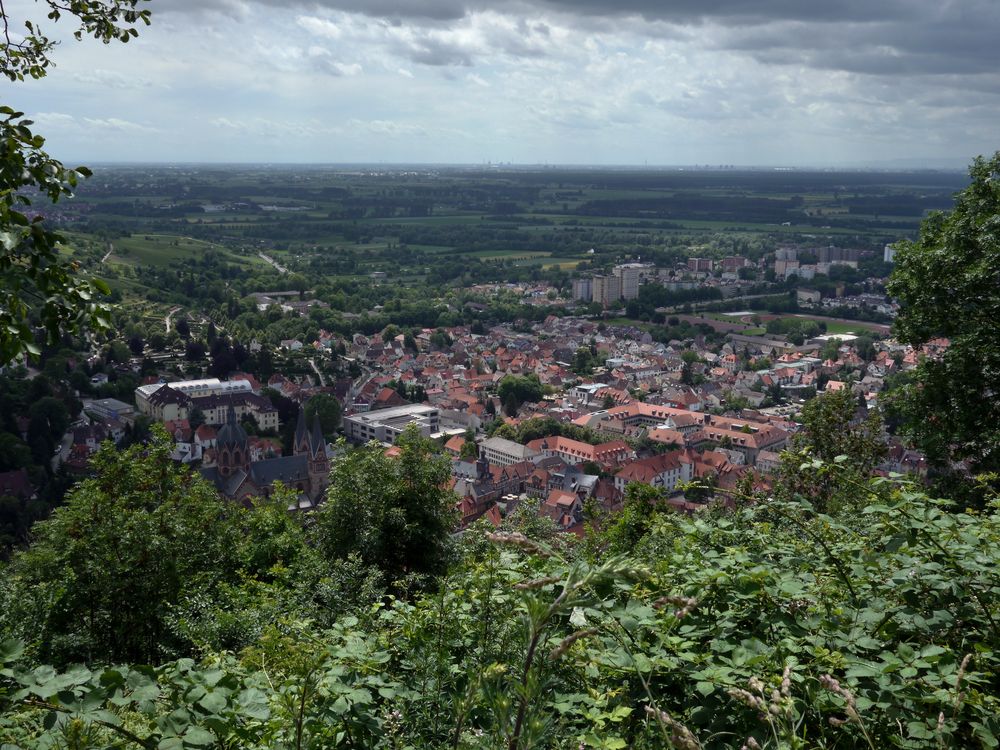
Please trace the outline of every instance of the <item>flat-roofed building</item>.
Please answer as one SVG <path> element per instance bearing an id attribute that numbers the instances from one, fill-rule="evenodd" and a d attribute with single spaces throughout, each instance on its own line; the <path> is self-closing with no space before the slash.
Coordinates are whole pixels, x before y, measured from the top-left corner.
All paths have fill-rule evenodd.
<path id="1" fill-rule="evenodd" d="M 511 440 L 497 437 L 493 437 L 482 442 L 479 447 L 481 456 L 487 460 L 490 465 L 507 466 L 529 460 L 538 455 L 537 451 L 532 450 L 526 446 Z"/>
<path id="2" fill-rule="evenodd" d="M 409 424 L 415 423 L 422 436 L 429 437 L 439 431 L 440 413 L 437 407 L 421 404 L 408 404 L 404 406 L 376 410 L 344 417 L 343 428 L 347 439 L 356 443 L 364 443 L 374 440 L 386 444 L 394 444 L 397 438 Z"/>
<path id="3" fill-rule="evenodd" d="M 592 280 L 592 300 L 607 307 L 613 304 L 621 299 L 621 280 L 616 276 L 595 276 Z"/>
<path id="4" fill-rule="evenodd" d="M 125 423 L 133 423 L 135 416 L 135 407 L 130 404 L 111 398 L 98 399 L 85 404 L 85 411 L 100 419 L 105 421 L 116 420 Z"/>

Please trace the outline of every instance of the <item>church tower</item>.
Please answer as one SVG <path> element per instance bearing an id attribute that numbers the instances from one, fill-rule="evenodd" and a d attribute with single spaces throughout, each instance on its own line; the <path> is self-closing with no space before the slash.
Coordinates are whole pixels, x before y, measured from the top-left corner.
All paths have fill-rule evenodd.
<path id="1" fill-rule="evenodd" d="M 326 488 L 329 480 L 330 462 L 327 453 L 326 441 L 322 432 L 318 415 L 314 415 L 312 430 L 309 437 L 308 469 L 311 493 L 314 499 L 320 495 Z"/>
<path id="2" fill-rule="evenodd" d="M 231 476 L 238 470 L 249 472 L 250 460 L 248 438 L 246 432 L 238 422 L 233 405 L 229 405 L 226 422 L 219 431 L 217 436 L 218 464 L 218 471 L 220 476 L 227 478 Z"/>

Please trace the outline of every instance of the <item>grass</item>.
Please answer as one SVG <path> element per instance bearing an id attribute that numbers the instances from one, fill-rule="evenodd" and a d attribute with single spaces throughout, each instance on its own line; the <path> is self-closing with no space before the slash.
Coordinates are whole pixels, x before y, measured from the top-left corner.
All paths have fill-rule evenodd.
<path id="1" fill-rule="evenodd" d="M 199 259 L 207 249 L 213 249 L 224 255 L 227 261 L 241 265 L 258 264 L 264 262 L 254 256 L 238 256 L 223 246 L 202 240 L 172 235 L 144 234 L 135 234 L 130 237 L 117 239 L 113 242 L 114 250 L 110 260 L 132 265 L 139 264 L 156 267 L 165 267 L 176 261 L 182 262 Z"/>
<path id="2" fill-rule="evenodd" d="M 826 323 L 826 333 L 831 334 L 847 334 L 851 333 L 859 335 L 866 331 L 873 331 L 877 333 L 882 333 L 884 324 L 875 323 L 864 321 L 842 321 L 818 315 L 802 314 L 790 316 L 781 316 L 801 319 L 804 318 Z"/>
<path id="3" fill-rule="evenodd" d="M 524 251 L 516 250 L 494 251 L 484 250 L 482 251 L 476 251 L 456 253 L 465 257 L 471 257 L 478 258 L 485 261 L 494 260 L 530 260 L 542 257 L 546 258 L 551 257 L 552 253 L 545 251 Z"/>

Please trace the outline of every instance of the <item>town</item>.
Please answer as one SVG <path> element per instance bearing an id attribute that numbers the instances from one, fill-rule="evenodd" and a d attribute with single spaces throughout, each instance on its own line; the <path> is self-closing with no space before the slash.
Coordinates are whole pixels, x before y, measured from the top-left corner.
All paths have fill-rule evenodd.
<path id="1" fill-rule="evenodd" d="M 518 321 L 487 328 L 477 324 L 404 331 L 393 325 L 378 333 L 347 336 L 319 329 L 314 340 L 282 339 L 274 352 L 309 362 L 297 375 L 239 371 L 235 359 L 222 377 L 206 377 L 202 366 L 187 360 L 169 372 L 170 356 L 124 357 L 117 370 L 144 375 L 129 398 L 82 398 L 82 414 L 58 441 L 52 464 L 75 476 L 86 475 L 90 458 L 104 440 L 120 442 L 140 424 L 160 424 L 174 442 L 173 459 L 196 469 L 232 501 L 249 502 L 281 483 L 298 492 L 297 511 L 322 503 L 331 464 L 348 445 L 376 441 L 388 449 L 410 424 L 452 458 L 454 490 L 462 528 L 483 517 L 497 525 L 522 503 L 531 502 L 561 530 L 581 534 L 586 517 L 620 510 L 628 483 L 651 485 L 678 511 L 692 513 L 712 502 L 730 502 L 738 487 L 764 490 L 800 425 L 795 418 L 806 401 L 830 392 L 849 392 L 860 419 L 879 408 L 879 395 L 895 375 L 915 367 L 921 355 L 938 355 L 948 344 L 937 340 L 918 352 L 891 339 L 885 324 L 825 319 L 821 292 L 801 287 L 794 292 L 801 314 L 787 315 L 748 310 L 708 313 L 681 306 L 654 309 L 662 328 L 622 318 L 620 308 L 655 291 L 722 290 L 718 297 L 741 295 L 741 272 L 756 265 L 740 257 L 692 258 L 672 269 L 638 261 L 615 266 L 608 275 L 580 276 L 564 291 L 538 283 L 481 284 L 471 290 L 482 298 L 519 296 L 525 309 L 543 306 L 552 312 L 536 322 Z M 829 274 L 830 265 L 858 266 L 858 251 L 783 247 L 757 265 L 783 278 L 794 272 Z M 923 456 L 887 433 L 883 471 L 921 475 L 927 471 Z M 895 310 L 883 294 L 831 297 L 841 311 L 856 305 L 891 317 Z M 293 293 L 254 294 L 261 310 L 276 309 L 293 318 L 307 315 L 311 305 L 286 305 Z M 26 469 L 0 474 L 3 491 L 27 501 L 34 491 Z M 88 385 L 100 389 L 109 376 L 97 371 Z M 254 340 L 246 348 L 258 354 L 263 347 Z M 30 418 L 20 417 L 26 440 Z M 813 268 L 798 258 L 817 259 Z"/>

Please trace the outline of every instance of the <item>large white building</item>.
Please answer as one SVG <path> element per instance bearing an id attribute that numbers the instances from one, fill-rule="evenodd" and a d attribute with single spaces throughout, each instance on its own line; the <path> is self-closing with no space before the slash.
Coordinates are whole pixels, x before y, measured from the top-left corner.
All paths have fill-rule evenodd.
<path id="1" fill-rule="evenodd" d="M 250 382 L 245 380 L 221 381 L 217 378 L 180 381 L 168 383 L 157 383 L 140 386 L 135 391 L 136 404 L 140 413 L 151 416 L 155 416 L 151 409 L 150 400 L 153 394 L 166 387 L 189 398 L 252 392 L 252 386 Z"/>
<path id="2" fill-rule="evenodd" d="M 409 424 L 415 423 L 423 436 L 428 437 L 439 431 L 440 413 L 437 407 L 421 404 L 408 404 L 404 406 L 376 410 L 343 417 L 343 428 L 347 439 L 356 443 L 366 443 L 373 440 L 386 444 L 394 444 L 397 438 Z"/>
<path id="3" fill-rule="evenodd" d="M 238 420 L 248 414 L 253 416 L 261 430 L 278 429 L 278 414 L 269 400 L 254 393 L 251 383 L 245 380 L 221 381 L 217 378 L 151 384 L 138 387 L 134 393 L 138 412 L 161 422 L 188 419 L 193 408 L 198 407 L 203 413 L 208 425 L 223 425 L 226 420 L 226 411 L 229 406 L 234 406 Z"/>
<path id="4" fill-rule="evenodd" d="M 489 464 L 499 466 L 506 466 L 532 459 L 539 454 L 523 445 L 514 441 L 498 437 L 494 437 L 483 441 L 479 446 L 481 456 L 486 459 Z"/>

